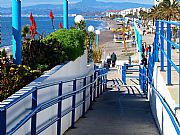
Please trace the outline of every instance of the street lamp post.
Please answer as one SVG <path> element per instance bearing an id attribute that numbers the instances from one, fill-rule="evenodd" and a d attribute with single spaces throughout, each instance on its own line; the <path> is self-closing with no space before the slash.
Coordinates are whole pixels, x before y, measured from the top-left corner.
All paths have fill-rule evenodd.
<path id="1" fill-rule="evenodd" d="M 63 0 L 63 27 L 66 29 L 68 29 L 68 0 Z"/>
<path id="2" fill-rule="evenodd" d="M 96 50 L 99 46 L 99 40 L 100 30 L 97 30 L 95 31 L 96 35 Z"/>
<path id="3" fill-rule="evenodd" d="M 90 62 L 93 62 L 92 57 L 92 40 L 90 35 Z M 88 32 L 93 33 L 94 32 L 94 28 L 91 24 L 88 28 Z"/>
<path id="4" fill-rule="evenodd" d="M 12 0 L 12 36 L 13 52 L 13 60 L 14 64 L 18 65 L 21 64 L 22 64 L 22 50 L 21 35 L 21 0 Z"/>

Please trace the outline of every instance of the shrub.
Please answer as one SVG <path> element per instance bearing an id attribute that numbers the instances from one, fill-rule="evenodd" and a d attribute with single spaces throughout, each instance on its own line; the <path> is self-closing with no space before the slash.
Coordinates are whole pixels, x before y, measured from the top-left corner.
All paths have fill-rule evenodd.
<path id="1" fill-rule="evenodd" d="M 43 71 L 50 69 L 55 66 L 64 62 L 74 60 L 80 56 L 83 55 L 84 51 L 86 48 L 87 41 L 87 37 L 86 32 L 82 31 L 83 30 L 71 29 L 69 30 L 61 29 L 49 35 L 48 37 L 44 38 L 34 39 L 36 38 L 27 38 L 28 36 L 27 30 L 22 31 L 24 32 L 23 37 L 24 37 L 23 46 L 22 56 L 23 62 L 22 60 L 23 65 L 18 65 L 13 64 L 11 60 L 7 57 L 5 50 L 3 50 L 0 54 L 0 101 L 4 100 L 5 99 L 38 77 L 43 73 Z M 28 29 L 28 26 L 26 26 L 26 29 Z"/>
<path id="2" fill-rule="evenodd" d="M 75 60 L 75 59 L 83 54 L 85 49 L 85 41 L 86 37 L 84 32 L 79 30 L 73 29 L 67 30 L 65 29 L 61 29 L 51 34 L 47 37 L 43 39 L 32 39 L 28 41 L 24 42 L 23 47 L 23 64 L 27 65 L 34 69 L 37 69 L 37 67 L 43 67 L 44 70 L 49 69 L 61 63 L 63 63 L 66 61 L 68 61 Z M 42 66 L 45 65 L 47 66 Z"/>
<path id="3" fill-rule="evenodd" d="M 75 29 L 65 30 L 67 29 L 61 29 L 51 34 L 46 38 L 45 37 L 45 41 L 53 39 L 57 40 L 62 46 L 64 52 L 63 56 L 64 55 L 65 60 L 71 61 L 69 60 L 74 60 L 78 57 L 82 55 L 83 55 L 85 48 L 86 48 L 85 43 L 86 35 L 83 31 Z"/>
<path id="4" fill-rule="evenodd" d="M 1 51 L 0 52 L 0 101 L 4 100 L 5 99 L 29 83 L 33 80 L 41 75 L 41 72 L 36 70 L 33 70 L 29 67 L 24 65 L 20 65 L 18 66 L 14 64 L 13 65 L 11 61 L 7 56 L 5 50 Z"/>

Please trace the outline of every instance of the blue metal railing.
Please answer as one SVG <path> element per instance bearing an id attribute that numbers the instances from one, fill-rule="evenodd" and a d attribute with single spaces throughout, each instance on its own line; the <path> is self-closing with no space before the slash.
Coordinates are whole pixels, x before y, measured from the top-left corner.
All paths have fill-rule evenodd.
<path id="1" fill-rule="evenodd" d="M 161 103 L 165 109 L 172 123 L 177 134 L 178 135 L 180 134 L 180 125 L 173 111 L 164 97 L 158 92 L 154 86 L 153 79 L 153 75 L 155 62 L 154 58 L 156 57 L 154 57 L 155 53 L 154 54 L 150 53 L 149 54 L 148 67 L 147 69 L 142 65 L 140 66 L 142 66 L 140 71 L 140 75 L 143 77 L 141 77 L 142 81 L 143 82 L 148 80 L 148 83 L 153 92 L 156 96 L 157 97 L 158 97 Z M 143 69 L 147 70 L 146 72 L 143 71 Z"/>
<path id="2" fill-rule="evenodd" d="M 148 79 L 148 82 L 150 86 L 152 89 L 152 90 L 157 96 L 161 102 L 167 113 L 175 129 L 177 134 L 179 135 L 180 133 L 180 125 L 178 121 L 175 116 L 174 112 L 173 111 L 164 97 L 158 92 L 154 86 L 153 79 L 153 74 L 155 62 L 153 58 L 156 58 L 152 56 L 156 54 L 151 54 L 150 52 L 149 56 L 148 67 L 148 76 L 145 75 L 147 74 L 143 74 L 147 77 L 145 78 Z"/>
<path id="3" fill-rule="evenodd" d="M 34 135 L 39 134 L 45 130 L 50 126 L 56 122 L 57 122 L 57 135 L 61 135 L 61 125 L 62 125 L 61 121 L 62 117 L 71 112 L 72 112 L 71 125 L 71 127 L 74 127 L 75 119 L 75 109 L 81 105 L 83 109 L 82 114 L 83 118 L 85 115 L 86 101 L 90 99 L 90 108 L 92 107 L 92 103 L 95 98 L 97 92 L 97 97 L 106 89 L 107 81 L 106 82 L 107 76 L 107 70 L 105 69 L 97 69 L 93 74 L 85 77 L 77 78 L 73 80 L 55 82 L 38 86 L 31 89 L 28 93 L 24 94 L 10 103 L 10 104 L 0 108 L 0 121 L 1 119 L 0 126 L 0 135 L 11 135 L 14 133 L 24 125 L 27 121 L 31 120 L 31 132 L 30 134 Z M 32 107 L 30 112 L 24 117 L 12 128 L 8 131 L 7 130 L 7 119 L 6 117 L 7 109 L 11 107 L 26 98 L 28 95 L 32 95 Z M 51 121 L 46 123 L 42 127 L 37 129 L 37 114 L 42 111 L 54 105 L 57 104 L 58 108 L 57 116 L 51 119 Z M 37 103 L 38 99 L 37 94 L 38 91 L 44 88 L 46 88 L 57 85 L 58 85 L 58 96 L 50 99 L 50 100 L 44 102 L 39 104 Z M 69 98 L 72 97 L 72 106 L 62 112 L 62 101 Z M 73 91 L 66 94 L 62 94 L 63 89 L 63 85 L 70 82 L 72 82 Z M 76 95 L 79 93 L 83 93 L 83 97 L 82 101 L 76 102 Z M 83 80 L 83 87 L 82 87 L 78 89 L 76 85 L 78 80 Z M 88 95 L 86 93 L 88 87 L 90 91 Z M 87 78 L 91 79 L 89 83 L 87 83 Z"/>
<path id="4" fill-rule="evenodd" d="M 156 22 L 156 30 L 154 46 L 154 54 L 155 52 L 154 58 L 155 62 L 160 61 L 161 69 L 161 71 L 165 71 L 165 66 L 167 67 L 167 83 L 168 85 L 172 85 L 172 67 L 174 68 L 176 72 L 179 77 L 179 80 L 177 80 L 176 84 L 178 84 L 179 88 L 178 87 L 179 94 L 178 101 L 178 105 L 176 106 L 180 107 L 180 22 L 172 22 L 160 20 L 159 20 L 157 21 Z M 177 61 L 173 60 L 173 56 L 172 48 L 174 48 L 178 50 L 178 54 L 177 52 L 178 57 L 177 58 L 176 57 Z M 174 33 L 175 40 L 178 42 L 173 42 L 172 39 Z M 166 59 L 167 60 L 167 64 L 166 66 L 164 60 Z M 174 32 L 173 33 L 173 28 L 176 28 L 176 31 Z M 160 59 L 159 56 L 159 52 L 160 54 Z M 165 43 L 166 41 L 166 45 Z"/>
<path id="5" fill-rule="evenodd" d="M 165 71 L 164 67 L 165 67 L 164 59 L 166 58 L 167 60 L 167 84 L 170 85 L 172 84 L 172 67 L 174 68 L 179 76 L 179 83 L 178 81 L 179 89 L 180 90 L 180 45 L 180 23 L 178 22 L 172 22 L 160 20 L 156 21 L 156 30 L 154 46 L 154 51 L 155 53 L 154 58 L 156 62 L 159 60 L 160 60 L 161 67 L 161 71 Z M 178 63 L 174 63 L 176 62 L 172 60 L 172 46 L 173 46 L 177 49 L 179 53 L 178 54 Z M 173 26 L 175 28 L 177 28 L 177 36 L 176 40 L 178 40 L 178 42 L 176 43 L 172 41 L 173 30 Z M 180 106 L 180 91 L 179 92 L 179 101 L 178 106 Z M 167 43 L 166 48 L 165 45 L 164 41 L 168 42 Z M 160 54 L 160 59 L 159 56 L 159 52 Z M 167 49 L 166 51 L 165 48 Z M 168 32 L 165 32 L 166 31 Z"/>
<path id="6" fill-rule="evenodd" d="M 165 57 L 167 60 L 167 84 L 170 85 L 172 84 L 172 78 L 171 74 L 172 70 L 171 68 L 173 67 L 179 75 L 179 84 L 177 85 L 180 85 L 180 53 L 178 54 L 179 56 L 179 64 L 176 64 L 172 59 L 172 45 L 175 46 L 180 52 L 180 48 L 178 43 L 175 43 L 171 41 L 172 35 L 172 29 L 171 25 L 173 25 L 176 27 L 178 27 L 179 33 L 178 31 L 179 37 L 179 43 L 180 41 L 180 23 L 176 22 L 171 22 L 159 20 L 157 21 L 156 22 L 156 30 L 154 42 L 153 53 L 149 53 L 148 66 L 148 72 L 147 76 L 145 73 L 144 75 L 148 81 L 149 86 L 151 87 L 154 94 L 158 97 L 166 111 L 173 125 L 175 130 L 178 135 L 180 134 L 180 125 L 178 121 L 175 116 L 174 112 L 164 97 L 158 92 L 154 86 L 153 77 L 154 68 L 155 62 L 156 62 L 160 61 L 161 69 L 161 71 L 164 71 L 165 64 L 164 61 Z M 167 26 L 167 32 L 165 37 L 165 35 L 165 23 Z M 166 46 L 167 50 L 165 50 L 165 45 L 164 41 L 168 42 Z M 160 57 L 159 59 L 159 55 L 160 53 Z M 142 72 L 141 72 L 142 74 L 144 73 Z"/>
<path id="7" fill-rule="evenodd" d="M 139 75 L 140 87 L 144 94 L 147 94 L 147 80 L 146 76 L 147 74 L 147 70 L 145 66 L 144 65 L 140 65 L 139 70 Z"/>

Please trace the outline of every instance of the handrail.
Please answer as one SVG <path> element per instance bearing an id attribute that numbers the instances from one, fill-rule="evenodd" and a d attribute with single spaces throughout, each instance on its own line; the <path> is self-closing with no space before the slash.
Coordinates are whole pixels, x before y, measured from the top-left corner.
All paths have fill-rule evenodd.
<path id="1" fill-rule="evenodd" d="M 164 97 L 162 97 L 162 95 L 156 90 L 154 86 L 151 85 L 153 90 L 159 98 L 161 102 L 166 110 L 172 122 L 174 127 L 175 127 L 175 129 L 178 135 L 180 134 L 180 127 L 179 129 L 180 125 L 175 116 L 174 115 L 173 111 L 172 110 L 168 104 Z"/>
<path id="2" fill-rule="evenodd" d="M 104 76 L 108 74 L 107 73 L 106 71 L 105 73 L 101 74 L 98 76 L 97 77 L 94 81 L 80 88 L 75 91 L 70 92 L 66 94 L 59 96 L 56 97 L 52 99 L 47 101 L 40 104 L 30 112 L 22 119 L 21 120 L 19 123 L 8 132 L 7 135 L 12 135 L 14 133 L 22 126 L 31 118 L 37 113 L 52 106 L 53 105 L 58 103 L 64 100 L 84 91 L 86 91 L 86 88 L 93 86 L 99 78 Z M 43 87 L 44 89 L 44 86 L 51 87 L 49 86 L 59 85 L 60 83 L 64 83 L 71 82 L 75 80 L 77 79 L 72 79 L 74 80 L 68 81 L 63 81 L 65 82 L 60 81 L 57 85 L 57 83 L 50 83 L 55 85 L 41 85 L 40 87 L 36 87 L 31 90 L 31 91 L 27 93 L 23 96 L 19 98 L 14 102 L 10 105 L 6 107 L 6 109 L 10 107 L 26 97 L 27 96 L 31 94 L 36 90 L 38 90 Z M 82 78 L 77 78 L 78 81 L 79 80 L 83 79 L 86 77 L 80 77 Z M 92 73 L 91 75 L 85 76 L 88 77 L 89 77 L 93 75 Z M 57 118 L 52 124 L 58 120 Z M 70 112 L 69 110 L 68 114 Z M 82 104 L 84 101 L 81 103 Z M 73 108 L 74 109 L 77 107 Z M 96 87 L 98 87 L 97 85 Z"/>
<path id="3" fill-rule="evenodd" d="M 174 46 L 178 49 L 180 48 L 177 44 L 171 41 L 170 41 L 164 36 L 159 33 L 157 33 L 157 34 L 168 42 Z"/>
<path id="4" fill-rule="evenodd" d="M 17 98 L 12 102 L 9 104 L 3 107 L 0 107 L 0 111 L 4 111 L 2 110 L 7 109 L 9 108 L 18 102 L 31 94 L 37 89 L 37 90 L 42 89 L 48 87 L 54 86 L 59 84 L 60 82 L 64 83 L 73 82 L 73 80 L 80 80 L 84 78 L 85 77 L 80 77 L 82 78 L 76 78 L 71 80 L 63 81 L 59 81 L 43 84 L 38 85 L 40 86 L 32 86 L 31 90 Z M 92 75 L 94 74 L 89 75 L 85 76 L 86 77 L 90 77 Z"/>
<path id="5" fill-rule="evenodd" d="M 180 74 L 180 72 L 176 65 L 174 63 L 171 59 L 167 58 L 167 60 L 168 60 L 178 73 Z M 167 53 L 166 55 L 165 51 L 161 50 L 161 52 L 167 57 Z"/>
<path id="6" fill-rule="evenodd" d="M 154 92 L 155 92 L 158 97 L 159 98 L 161 102 L 168 114 L 168 115 L 170 118 L 174 127 L 175 127 L 175 129 L 178 135 L 180 134 L 180 124 L 174 114 L 171 108 L 166 100 L 156 89 L 153 84 L 150 80 L 150 76 L 149 78 L 146 74 L 140 73 L 140 74 L 146 78 L 147 80 L 148 78 L 148 83 L 149 83 L 153 91 Z"/>
<path id="7" fill-rule="evenodd" d="M 169 21 L 161 20 L 157 20 L 156 23 L 155 41 L 154 42 L 154 51 L 155 55 L 154 56 L 156 63 L 159 59 L 159 49 L 161 54 L 161 59 L 160 61 L 161 65 L 161 70 L 164 71 L 164 58 L 165 56 L 168 60 L 167 61 L 167 84 L 170 85 L 172 84 L 171 67 L 172 65 L 176 70 L 177 72 L 180 76 L 180 66 L 177 66 L 173 60 L 171 60 L 172 56 L 171 46 L 173 45 L 175 47 L 180 51 L 180 22 Z M 179 39 L 178 43 L 172 41 L 172 26 L 173 24 L 176 28 L 177 26 L 177 32 L 176 34 L 178 35 L 176 39 Z M 165 45 L 164 41 L 168 42 L 167 43 L 167 53 L 165 53 Z M 164 26 L 167 25 L 167 29 L 166 34 L 168 36 L 165 36 L 165 31 Z M 177 55 L 179 55 L 178 57 L 180 60 L 180 53 Z M 179 83 L 180 85 L 180 81 L 179 79 Z M 179 64 L 177 65 L 180 65 L 180 61 Z M 179 89 L 180 91 L 180 86 Z M 180 102 L 179 103 L 180 105 Z"/>
<path id="8" fill-rule="evenodd" d="M 180 26 L 180 23 L 179 22 L 171 21 L 159 20 L 156 21 L 163 22 L 169 24 Z"/>

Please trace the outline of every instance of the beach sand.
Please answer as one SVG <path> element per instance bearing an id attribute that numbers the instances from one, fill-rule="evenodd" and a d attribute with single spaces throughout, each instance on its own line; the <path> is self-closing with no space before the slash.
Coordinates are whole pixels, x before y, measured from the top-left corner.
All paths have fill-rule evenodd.
<path id="1" fill-rule="evenodd" d="M 122 43 L 116 43 L 113 41 L 114 35 L 114 33 L 110 30 L 104 30 L 103 32 L 102 30 L 99 38 L 99 47 L 102 48 L 103 54 L 102 59 L 105 60 L 107 55 L 110 54 L 110 56 L 113 52 L 117 55 L 117 59 L 120 60 L 128 60 L 129 58 L 129 56 L 133 55 L 133 60 L 134 62 L 138 62 L 138 59 L 136 50 L 136 46 L 132 46 L 130 42 L 130 44 L 127 44 L 127 53 L 124 48 L 124 44 Z M 118 29 L 116 28 L 120 27 L 118 26 L 116 21 L 110 20 L 108 20 L 106 21 L 108 25 L 107 27 L 112 28 Z"/>

